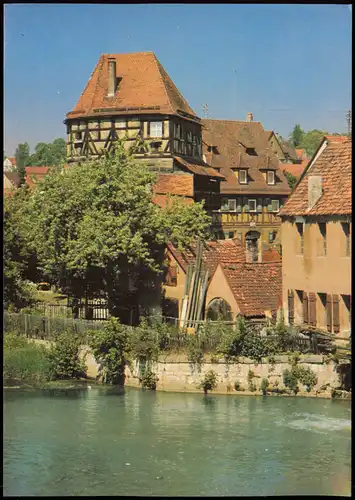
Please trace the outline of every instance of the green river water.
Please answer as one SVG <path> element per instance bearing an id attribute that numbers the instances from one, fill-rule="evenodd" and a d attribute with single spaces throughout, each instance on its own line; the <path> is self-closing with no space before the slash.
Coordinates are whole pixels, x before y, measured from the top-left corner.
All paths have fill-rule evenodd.
<path id="1" fill-rule="evenodd" d="M 351 495 L 351 402 L 295 397 L 259 397 L 147 392 L 127 387 L 124 393 L 94 387 L 90 390 L 66 391 L 40 391 L 4 390 L 4 445 L 3 482 L 5 495 L 65 495 L 70 496 L 115 495 L 212 496 L 308 495 Z"/>

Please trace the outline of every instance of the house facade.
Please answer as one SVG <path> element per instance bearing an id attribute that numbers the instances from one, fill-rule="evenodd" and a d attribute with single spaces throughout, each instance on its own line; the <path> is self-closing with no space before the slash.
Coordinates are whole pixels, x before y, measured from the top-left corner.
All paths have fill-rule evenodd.
<path id="1" fill-rule="evenodd" d="M 351 172 L 352 151 L 351 140 L 335 141 L 324 140 L 305 171 L 294 191 L 280 213 L 282 221 L 283 308 L 286 324 L 308 325 L 334 334 L 342 339 L 349 337 L 351 329 L 351 235 L 352 231 Z"/>
<path id="2" fill-rule="evenodd" d="M 280 229 L 281 221 L 278 214 L 280 209 L 284 204 L 291 190 L 281 169 L 278 157 L 272 151 L 270 141 L 271 133 L 266 133 L 260 122 L 254 122 L 249 115 L 247 122 L 219 120 L 203 120 L 203 150 L 207 163 L 222 173 L 225 178 L 221 183 L 221 204 L 218 210 L 214 211 L 213 218 L 215 234 L 220 238 L 238 238 L 244 247 L 248 250 L 247 257 L 251 262 L 261 262 L 263 252 L 268 248 L 275 248 L 280 250 Z"/>
<path id="3" fill-rule="evenodd" d="M 156 192 L 160 197 L 159 203 L 163 202 L 162 196 L 174 190 L 177 183 L 180 187 L 178 195 L 183 196 L 181 187 L 187 185 L 186 197 L 198 201 L 205 200 L 207 210 L 218 209 L 220 185 L 223 176 L 202 160 L 202 130 L 201 119 L 196 115 L 152 52 L 126 54 L 102 54 L 99 61 L 74 109 L 68 113 L 65 122 L 67 129 L 67 150 L 68 164 L 89 158 L 97 158 L 105 151 L 111 151 L 116 139 L 126 139 L 126 146 L 139 144 L 135 154 L 136 159 L 145 163 L 151 169 L 165 176 L 164 182 L 158 182 L 158 192 L 164 187 L 166 193 Z"/>
<path id="4" fill-rule="evenodd" d="M 248 319 L 257 319 L 276 318 L 277 312 L 281 307 L 281 262 L 253 263 L 246 263 L 246 252 L 239 240 L 221 240 L 213 242 L 206 242 L 202 255 L 203 266 L 209 271 L 209 277 L 204 307 L 204 317 L 213 320 L 220 318 L 226 321 L 235 321 L 238 314 Z M 196 253 L 193 247 L 182 252 L 178 251 L 173 245 L 169 245 L 167 252 L 168 268 L 164 285 L 165 306 L 162 313 L 167 317 L 180 318 L 184 296 L 186 291 L 185 285 L 188 272 L 188 266 L 195 263 Z"/>

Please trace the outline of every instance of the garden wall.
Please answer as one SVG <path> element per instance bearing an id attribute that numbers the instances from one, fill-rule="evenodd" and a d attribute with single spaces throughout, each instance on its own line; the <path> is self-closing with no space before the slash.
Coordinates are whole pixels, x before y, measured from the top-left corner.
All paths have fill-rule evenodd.
<path id="1" fill-rule="evenodd" d="M 152 364 L 152 371 L 158 376 L 157 390 L 176 392 L 203 392 L 198 386 L 207 371 L 214 370 L 218 377 L 218 386 L 212 393 L 219 394 L 235 394 L 234 384 L 238 381 L 243 390 L 240 394 L 260 394 L 260 386 L 263 378 L 267 378 L 271 387 L 277 380 L 279 389 L 283 389 L 283 371 L 290 368 L 288 356 L 275 356 L 275 364 L 268 364 L 266 358 L 260 365 L 246 358 L 240 358 L 239 364 L 226 364 L 223 360 L 212 364 L 208 355 L 200 367 L 190 365 L 185 355 L 174 355 L 161 355 L 158 362 Z M 305 368 L 309 367 L 316 375 L 318 379 L 318 383 L 311 392 L 307 393 L 305 387 L 299 384 L 300 390 L 299 394 L 306 395 L 318 395 L 330 397 L 332 389 L 340 386 L 339 376 L 336 370 L 336 365 L 332 362 L 325 364 L 322 355 L 301 355 L 299 364 Z M 98 375 L 98 366 L 88 346 L 82 346 L 82 355 L 86 354 L 87 375 L 94 378 Z M 132 371 L 126 367 L 126 386 L 141 387 L 139 381 L 139 367 L 137 362 Z M 256 374 L 252 381 L 257 390 L 253 393 L 248 390 L 248 373 L 250 369 Z M 40 340 L 32 340 L 49 346 L 50 342 Z"/>
<path id="2" fill-rule="evenodd" d="M 232 364 L 228 365 L 223 362 L 213 363 L 207 360 L 202 364 L 201 368 L 191 366 L 185 356 L 176 357 L 168 356 L 160 358 L 158 363 L 153 364 L 152 369 L 158 377 L 157 390 L 184 392 L 202 392 L 198 386 L 207 371 L 214 370 L 218 377 L 218 386 L 212 393 L 227 394 L 236 393 L 234 388 L 235 382 L 239 382 L 244 394 L 252 394 L 248 389 L 248 373 L 250 369 L 256 374 L 252 381 L 256 388 L 255 394 L 260 394 L 260 386 L 263 378 L 267 378 L 271 387 L 277 380 L 279 389 L 284 388 L 282 372 L 290 367 L 288 356 L 275 356 L 276 363 L 272 365 L 267 363 L 256 364 L 252 361 L 245 358 L 240 360 L 239 364 Z M 320 394 L 330 397 L 331 389 L 340 386 L 339 376 L 332 362 L 328 364 L 324 363 L 321 355 L 302 356 L 299 364 L 305 368 L 310 367 L 318 379 L 318 383 L 309 394 L 313 395 Z M 132 371 L 127 368 L 126 373 L 126 386 L 139 387 L 138 366 L 136 365 Z M 300 394 L 307 394 L 305 387 L 300 385 Z"/>

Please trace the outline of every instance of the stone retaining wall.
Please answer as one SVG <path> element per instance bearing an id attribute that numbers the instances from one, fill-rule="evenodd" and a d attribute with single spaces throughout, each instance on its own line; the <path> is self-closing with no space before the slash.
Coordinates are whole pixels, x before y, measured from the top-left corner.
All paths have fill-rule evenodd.
<path id="1" fill-rule="evenodd" d="M 282 372 L 290 367 L 288 356 L 275 356 L 275 365 L 268 364 L 266 357 L 260 365 L 247 358 L 241 358 L 238 364 L 227 364 L 222 361 L 213 364 L 207 356 L 200 368 L 190 365 L 185 355 L 161 355 L 158 362 L 152 365 L 152 369 L 158 378 L 157 390 L 181 392 L 202 392 L 198 386 L 207 371 L 214 370 L 218 377 L 218 386 L 212 393 L 225 394 L 236 393 L 234 386 L 235 382 L 239 382 L 244 391 L 240 393 L 249 394 L 260 394 L 260 385 L 263 378 L 267 378 L 271 386 L 278 380 L 278 388 L 284 388 Z M 309 394 L 299 383 L 300 394 L 311 395 L 317 394 L 329 397 L 333 388 L 339 387 L 340 381 L 333 362 L 328 364 L 324 363 L 322 355 L 302 355 L 299 364 L 306 368 L 311 368 L 318 378 L 318 383 Z M 88 346 L 82 346 L 82 355 L 86 355 L 87 373 L 89 377 L 97 377 L 99 368 Z M 140 387 L 138 366 L 136 363 L 133 370 L 126 368 L 126 386 Z M 253 382 L 257 389 L 254 393 L 248 392 L 248 373 L 251 369 L 255 375 Z M 38 343 L 49 345 L 49 341 L 33 340 Z"/>

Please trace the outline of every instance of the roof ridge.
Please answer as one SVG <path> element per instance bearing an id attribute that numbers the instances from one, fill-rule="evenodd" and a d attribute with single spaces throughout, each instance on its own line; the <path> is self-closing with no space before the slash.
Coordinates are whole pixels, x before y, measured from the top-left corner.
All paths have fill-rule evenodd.
<path id="1" fill-rule="evenodd" d="M 261 124 L 261 121 L 254 121 L 250 122 L 243 120 L 238 120 L 220 119 L 216 119 L 204 118 L 201 120 L 206 121 L 220 121 L 224 122 L 239 123 L 246 123 L 252 124 L 254 123 Z"/>
<path id="2" fill-rule="evenodd" d="M 161 70 L 161 65 L 155 54 L 153 53 L 154 60 L 158 70 L 160 79 L 163 86 L 164 90 L 166 96 L 172 112 L 174 113 L 174 109 L 168 93 Z"/>

